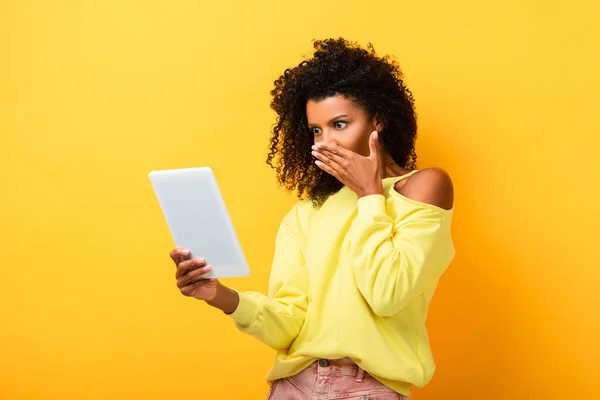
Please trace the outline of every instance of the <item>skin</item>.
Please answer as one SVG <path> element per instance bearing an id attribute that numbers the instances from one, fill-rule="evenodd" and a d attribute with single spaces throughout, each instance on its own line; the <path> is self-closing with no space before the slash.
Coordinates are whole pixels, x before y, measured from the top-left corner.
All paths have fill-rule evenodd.
<path id="1" fill-rule="evenodd" d="M 410 171 L 396 164 L 382 148 L 379 144 L 378 134 L 385 126 L 375 117 L 370 119 L 362 108 L 344 96 L 337 95 L 320 100 L 311 100 L 307 102 L 306 110 L 309 127 L 314 135 L 314 145 L 312 151 L 317 166 L 335 177 L 356 193 L 359 198 L 383 193 L 382 178 L 404 175 Z M 175 264 L 177 285 L 183 295 L 204 301 L 228 314 L 234 312 L 239 303 L 239 296 L 235 291 L 221 284 L 218 280 L 202 278 L 212 269 L 203 258 L 187 259 L 190 250 L 177 248 L 170 252 L 171 258 Z M 453 205 L 453 187 L 451 179 L 444 170 L 437 168 L 428 168 L 417 172 L 410 177 L 396 183 L 395 190 L 407 198 L 445 209 L 451 209 Z"/>
<path id="2" fill-rule="evenodd" d="M 409 171 L 399 166 L 380 148 L 378 140 L 378 131 L 383 130 L 383 124 L 376 118 L 369 118 L 362 108 L 356 105 L 349 99 L 343 96 L 333 96 L 319 101 L 309 100 L 306 107 L 308 124 L 314 136 L 314 144 L 312 154 L 318 167 L 336 178 L 355 192 L 359 198 L 373 194 L 381 194 L 383 190 L 381 180 L 386 177 L 403 175 Z"/>

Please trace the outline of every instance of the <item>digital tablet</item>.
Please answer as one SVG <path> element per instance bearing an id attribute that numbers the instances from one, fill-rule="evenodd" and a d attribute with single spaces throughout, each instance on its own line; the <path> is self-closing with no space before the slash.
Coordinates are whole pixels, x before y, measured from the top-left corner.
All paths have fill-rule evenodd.
<path id="1" fill-rule="evenodd" d="M 249 275 L 249 269 L 241 246 L 213 172 L 210 167 L 160 170 L 150 172 L 149 177 L 163 214 L 176 247 L 189 249 L 192 257 L 204 257 L 208 265 L 212 266 L 212 271 L 203 277 L 208 278 L 244 277 Z"/>

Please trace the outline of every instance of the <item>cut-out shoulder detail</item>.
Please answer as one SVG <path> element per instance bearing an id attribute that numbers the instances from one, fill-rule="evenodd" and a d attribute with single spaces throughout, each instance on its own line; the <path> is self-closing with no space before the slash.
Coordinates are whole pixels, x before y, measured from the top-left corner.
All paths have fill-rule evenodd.
<path id="1" fill-rule="evenodd" d="M 401 184 L 396 183 L 395 188 L 398 193 L 407 198 L 415 201 L 429 204 L 447 210 L 453 209 L 453 203 L 454 193 L 452 181 L 448 173 L 442 169 L 438 168 L 428 168 L 417 172 L 413 174 Z"/>

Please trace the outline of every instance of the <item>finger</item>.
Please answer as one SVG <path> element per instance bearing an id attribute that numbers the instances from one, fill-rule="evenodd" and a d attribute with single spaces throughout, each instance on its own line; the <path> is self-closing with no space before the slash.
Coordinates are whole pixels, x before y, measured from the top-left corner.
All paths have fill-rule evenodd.
<path id="1" fill-rule="evenodd" d="M 212 279 L 204 279 L 200 281 L 194 283 L 180 288 L 181 293 L 185 295 L 186 296 L 194 296 L 195 292 L 200 288 L 205 285 L 210 285 L 215 283 L 216 279 L 210 278 Z"/>
<path id="2" fill-rule="evenodd" d="M 312 155 L 316 158 L 321 160 L 325 162 L 326 158 L 331 160 L 335 162 L 337 164 L 341 166 L 346 162 L 347 162 L 347 158 L 339 156 L 339 155 L 333 152 L 332 152 L 325 148 L 316 148 L 318 149 L 312 151 Z"/>
<path id="3" fill-rule="evenodd" d="M 206 259 L 199 257 L 201 258 L 194 258 L 190 260 L 182 261 L 178 266 L 176 273 L 177 278 L 181 277 L 194 270 L 204 267 L 206 264 Z"/>
<path id="4" fill-rule="evenodd" d="M 345 166 L 347 165 L 347 161 L 342 159 L 342 160 L 337 161 L 333 159 L 333 154 L 329 153 L 314 152 L 317 154 L 313 154 L 317 160 L 315 161 L 319 161 L 323 164 L 328 166 L 332 169 L 339 173 L 343 171 Z"/>
<path id="5" fill-rule="evenodd" d="M 320 142 L 314 145 L 313 147 L 316 151 L 325 152 L 332 154 L 340 158 L 349 158 L 351 154 L 348 150 L 339 145 L 335 142 L 328 143 Z"/>
<path id="6" fill-rule="evenodd" d="M 329 165 L 319 160 L 318 160 L 315 162 L 318 167 L 329 174 L 339 179 L 339 173 L 333 168 Z"/>
<path id="7" fill-rule="evenodd" d="M 194 270 L 181 277 L 177 278 L 177 287 L 181 288 L 194 283 L 206 279 L 202 277 L 212 271 L 212 266 L 204 266 L 204 267 Z"/>
<path id="8" fill-rule="evenodd" d="M 318 151 L 312 151 L 312 155 L 317 159 L 326 164 L 332 164 L 330 165 L 334 168 L 342 167 L 340 166 L 344 165 L 345 160 L 331 153 L 322 153 Z"/>
<path id="9" fill-rule="evenodd" d="M 379 146 L 378 133 L 377 131 L 373 131 L 369 139 L 369 145 L 370 153 L 369 157 L 376 159 L 379 155 L 379 150 L 380 150 Z"/>
<path id="10" fill-rule="evenodd" d="M 186 256 L 189 256 L 190 252 L 188 249 L 178 248 L 171 250 L 170 255 L 171 258 L 174 262 L 177 267 L 183 260 L 184 260 Z"/>
<path id="11" fill-rule="evenodd" d="M 207 265 L 206 260 L 201 257 L 199 258 L 195 258 L 183 261 L 179 265 L 176 271 L 176 278 L 181 277 L 194 270 L 199 269 Z"/>

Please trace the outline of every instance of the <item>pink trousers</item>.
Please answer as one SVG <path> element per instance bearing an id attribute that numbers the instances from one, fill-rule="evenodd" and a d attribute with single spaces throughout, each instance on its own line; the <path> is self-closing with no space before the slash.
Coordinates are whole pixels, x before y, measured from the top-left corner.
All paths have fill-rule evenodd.
<path id="1" fill-rule="evenodd" d="M 341 400 L 345 399 L 368 400 L 409 400 L 410 398 L 395 392 L 376 380 L 346 357 L 340 360 L 319 360 L 294 376 L 277 380 L 271 386 L 267 400 Z"/>

